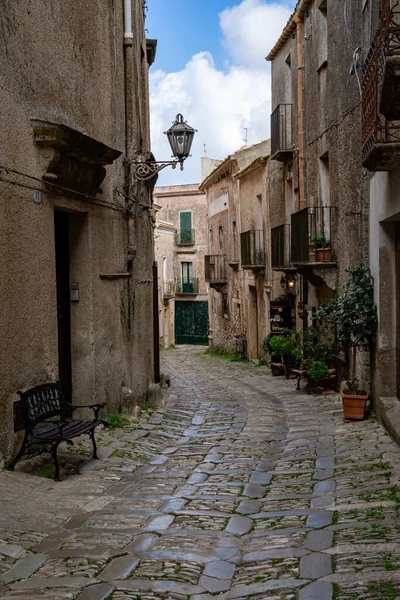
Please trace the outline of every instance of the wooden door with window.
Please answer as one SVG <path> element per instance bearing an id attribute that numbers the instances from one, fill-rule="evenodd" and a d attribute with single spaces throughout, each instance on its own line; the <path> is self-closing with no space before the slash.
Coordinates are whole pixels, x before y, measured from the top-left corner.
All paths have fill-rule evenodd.
<path id="1" fill-rule="evenodd" d="M 193 262 L 181 262 L 182 274 L 182 289 L 183 293 L 194 293 L 193 274 Z"/>

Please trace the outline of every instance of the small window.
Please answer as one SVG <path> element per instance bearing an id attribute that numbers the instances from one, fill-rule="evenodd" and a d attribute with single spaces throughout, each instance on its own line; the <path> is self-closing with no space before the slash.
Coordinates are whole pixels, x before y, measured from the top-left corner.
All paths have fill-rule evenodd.
<path id="1" fill-rule="evenodd" d="M 318 70 L 322 66 L 327 63 L 328 57 L 328 7 L 327 0 L 322 0 L 318 6 L 317 30 L 318 50 Z"/>

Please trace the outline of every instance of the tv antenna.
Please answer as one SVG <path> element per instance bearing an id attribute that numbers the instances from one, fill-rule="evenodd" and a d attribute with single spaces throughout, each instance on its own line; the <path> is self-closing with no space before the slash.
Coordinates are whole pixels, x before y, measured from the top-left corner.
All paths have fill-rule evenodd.
<path id="1" fill-rule="evenodd" d="M 245 137 L 241 139 L 245 142 L 245 145 L 247 145 L 248 139 L 248 128 L 244 127 L 240 127 L 241 130 L 242 128 L 245 132 Z"/>

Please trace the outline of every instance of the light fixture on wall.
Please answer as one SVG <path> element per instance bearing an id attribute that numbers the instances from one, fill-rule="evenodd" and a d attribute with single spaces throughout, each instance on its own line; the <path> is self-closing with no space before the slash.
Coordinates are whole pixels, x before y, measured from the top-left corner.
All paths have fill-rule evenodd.
<path id="1" fill-rule="evenodd" d="M 130 159 L 126 159 L 127 163 L 132 164 L 133 168 L 132 176 L 134 181 L 145 181 L 152 178 L 165 168 L 171 166 L 174 170 L 179 163 L 181 171 L 183 169 L 183 163 L 189 157 L 194 135 L 197 130 L 193 128 L 185 122 L 182 114 L 178 114 L 172 125 L 164 134 L 166 134 L 172 151 L 172 155 L 177 160 L 167 161 L 156 161 L 149 159 L 144 155 L 140 155 Z"/>
<path id="2" fill-rule="evenodd" d="M 293 293 L 295 292 L 296 280 L 296 275 L 294 274 L 287 274 L 286 276 L 282 276 L 281 280 L 280 281 L 281 286 L 283 289 L 287 289 L 288 293 Z"/>

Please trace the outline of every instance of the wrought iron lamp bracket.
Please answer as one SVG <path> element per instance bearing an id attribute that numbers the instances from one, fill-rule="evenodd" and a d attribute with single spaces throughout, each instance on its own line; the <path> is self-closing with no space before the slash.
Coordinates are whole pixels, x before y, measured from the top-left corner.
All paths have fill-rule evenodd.
<path id="1" fill-rule="evenodd" d="M 163 161 L 147 161 L 143 158 L 139 156 L 134 158 L 127 158 L 125 162 L 132 165 L 132 177 L 133 181 L 146 181 L 151 179 L 157 175 L 162 170 L 169 166 L 171 166 L 174 170 L 179 164 L 182 171 L 183 169 L 183 160 Z"/>

